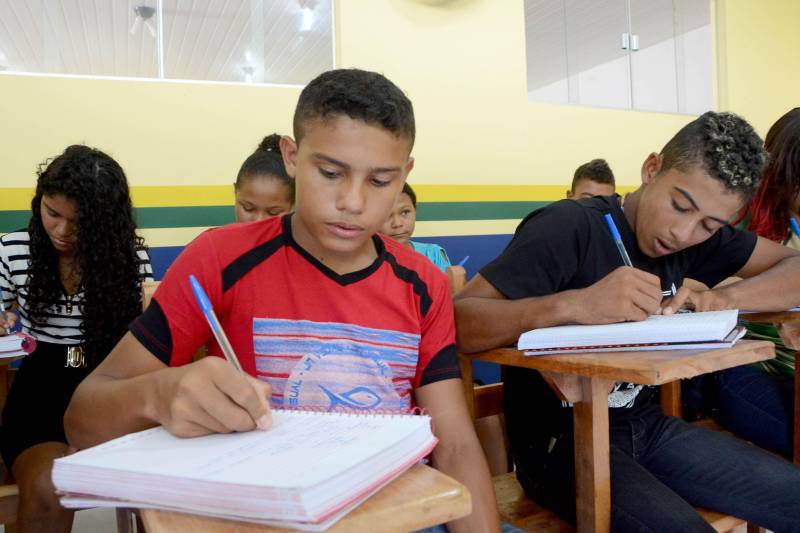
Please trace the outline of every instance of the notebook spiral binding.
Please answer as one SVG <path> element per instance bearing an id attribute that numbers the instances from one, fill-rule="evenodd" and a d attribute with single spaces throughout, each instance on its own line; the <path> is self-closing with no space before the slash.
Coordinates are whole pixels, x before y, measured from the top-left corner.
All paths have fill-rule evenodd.
<path id="1" fill-rule="evenodd" d="M 282 406 L 271 409 L 274 411 L 283 411 L 306 412 L 313 414 L 319 414 L 349 416 L 383 417 L 406 416 L 431 416 L 427 409 L 416 406 L 409 410 L 374 409 L 364 410 L 352 409 L 337 407 L 336 411 L 330 411 L 322 407 L 300 407 Z"/>

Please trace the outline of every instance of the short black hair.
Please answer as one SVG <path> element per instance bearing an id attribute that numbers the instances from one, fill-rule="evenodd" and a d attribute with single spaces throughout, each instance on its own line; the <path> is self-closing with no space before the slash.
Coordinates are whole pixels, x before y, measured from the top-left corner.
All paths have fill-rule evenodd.
<path id="1" fill-rule="evenodd" d="M 733 113 L 708 111 L 682 128 L 664 147 L 661 152 L 662 160 L 661 173 L 674 168 L 686 172 L 699 165 L 710 176 L 723 182 L 726 190 L 740 194 L 745 200 L 749 200 L 755 191 L 765 167 L 767 156 L 762 140 L 747 121 Z"/>
<path id="2" fill-rule="evenodd" d="M 310 82 L 301 93 L 295 111 L 293 122 L 294 138 L 299 145 L 305 133 L 304 127 L 310 121 L 317 119 L 325 120 L 339 116 L 346 116 L 355 120 L 361 120 L 367 124 L 379 126 L 398 137 L 406 137 L 409 141 L 409 149 L 413 146 L 415 135 L 415 122 L 412 103 L 402 91 L 382 74 L 358 69 L 338 69 L 322 73 Z"/>
<path id="3" fill-rule="evenodd" d="M 589 180 L 597 183 L 608 184 L 615 188 L 615 178 L 611 169 L 606 160 L 598 158 L 590 161 L 579 166 L 575 171 L 571 186 L 573 193 L 577 184 L 583 180 Z"/>
<path id="4" fill-rule="evenodd" d="M 402 189 L 401 193 L 408 195 L 411 201 L 414 208 L 416 209 L 417 203 L 417 198 L 415 192 L 411 186 L 406 182 L 405 182 Z"/>

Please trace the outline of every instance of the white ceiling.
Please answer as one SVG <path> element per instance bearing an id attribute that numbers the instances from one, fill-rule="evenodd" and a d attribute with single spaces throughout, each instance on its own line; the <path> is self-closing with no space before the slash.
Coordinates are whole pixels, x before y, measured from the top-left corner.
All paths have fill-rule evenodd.
<path id="1" fill-rule="evenodd" d="M 163 66 L 164 78 L 244 82 L 246 72 L 252 70 L 254 82 L 305 84 L 318 74 L 333 67 L 332 0 L 163 0 Z M 136 19 L 133 8 L 142 5 L 156 8 L 156 0 L 0 0 L 0 66 L 9 71 L 157 78 L 159 73 L 157 40 L 141 22 L 135 34 L 130 33 Z M 310 6 L 314 15 L 310 30 L 302 31 L 303 5 Z M 156 16 L 150 22 L 157 31 Z"/>

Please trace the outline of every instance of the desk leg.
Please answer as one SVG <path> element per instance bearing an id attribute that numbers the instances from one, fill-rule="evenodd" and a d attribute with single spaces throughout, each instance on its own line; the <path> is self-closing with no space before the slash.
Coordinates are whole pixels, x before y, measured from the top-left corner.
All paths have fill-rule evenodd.
<path id="1" fill-rule="evenodd" d="M 576 478 L 576 507 L 577 529 L 579 533 L 593 532 L 598 533 L 606 533 L 610 531 L 611 519 L 610 484 L 608 394 L 612 382 L 598 378 L 581 377 L 582 393 L 582 401 L 575 403 L 573 412 L 574 420 Z"/>

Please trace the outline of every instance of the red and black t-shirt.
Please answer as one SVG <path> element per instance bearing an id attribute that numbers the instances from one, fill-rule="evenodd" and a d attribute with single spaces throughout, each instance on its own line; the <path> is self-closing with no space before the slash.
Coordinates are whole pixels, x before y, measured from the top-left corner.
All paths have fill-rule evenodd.
<path id="1" fill-rule="evenodd" d="M 373 241 L 378 257 L 368 268 L 340 276 L 302 249 L 291 237 L 291 215 L 249 224 L 239 224 L 208 230 L 190 243 L 171 266 L 144 314 L 129 326 L 132 334 L 152 353 L 170 367 L 188 364 L 199 347 L 208 343 L 211 355 L 222 354 L 192 293 L 188 275 L 194 274 L 205 290 L 244 370 L 272 385 L 272 405 L 280 407 L 407 410 L 414 404 L 411 394 L 416 388 L 440 380 L 459 377 L 456 354 L 453 309 L 446 277 L 423 256 L 391 240 L 374 235 Z"/>

